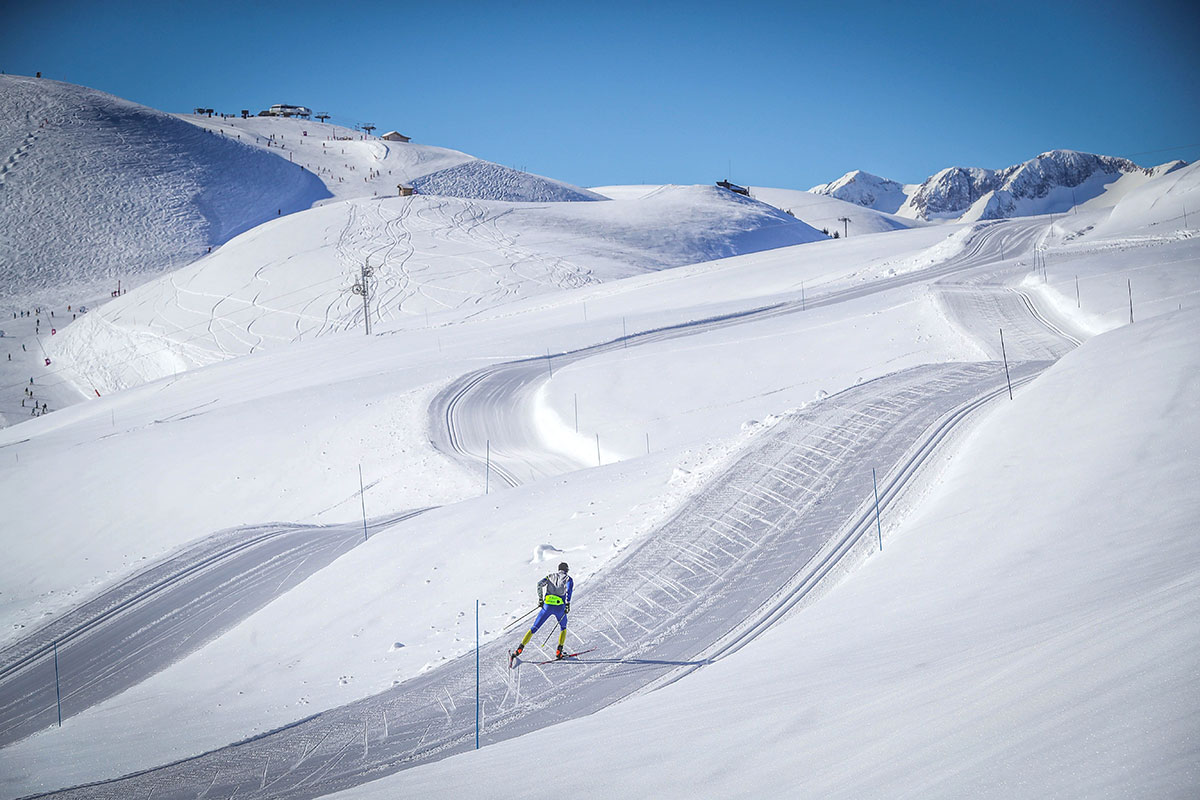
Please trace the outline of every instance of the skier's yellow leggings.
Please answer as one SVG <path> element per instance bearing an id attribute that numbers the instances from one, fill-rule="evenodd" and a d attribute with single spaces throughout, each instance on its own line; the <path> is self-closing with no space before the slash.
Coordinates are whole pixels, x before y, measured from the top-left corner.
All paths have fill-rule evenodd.
<path id="1" fill-rule="evenodd" d="M 530 629 L 523 638 L 520 646 L 523 648 L 531 639 L 534 633 L 533 629 Z M 559 644 L 560 649 L 565 643 L 566 630 L 564 629 L 560 631 Z"/>

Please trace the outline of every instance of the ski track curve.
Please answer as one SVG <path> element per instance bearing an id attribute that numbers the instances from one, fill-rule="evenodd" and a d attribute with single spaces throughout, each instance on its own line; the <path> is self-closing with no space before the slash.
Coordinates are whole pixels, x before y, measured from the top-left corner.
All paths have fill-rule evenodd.
<path id="1" fill-rule="evenodd" d="M 941 279 L 934 286 L 949 314 L 974 337 L 995 347 L 985 347 L 991 358 L 1001 359 L 998 329 L 1005 327 L 1009 338 L 1019 337 L 1023 346 L 1007 353 L 1011 361 L 1056 359 L 1078 343 L 1076 339 L 1064 340 L 1055 328 L 1049 338 L 1044 316 L 1029 317 L 1035 306 L 1028 296 L 1002 285 L 992 285 L 998 278 L 990 274 L 981 282 L 954 284 L 951 277 L 992 265 L 997 256 L 1031 250 L 1045 223 L 1023 221 L 987 224 L 974 233 L 964 250 L 945 263 L 820 295 L 634 333 L 613 340 L 550 356 L 556 368 L 618 349 L 676 338 L 836 304 L 915 283 Z M 460 377 L 441 390 L 430 406 L 428 424 L 433 445 L 471 470 L 495 472 L 509 486 L 592 465 L 544 448 L 528 413 L 521 406 L 548 377 L 545 355 L 485 367 Z M 1011 275 L 1022 269 L 1019 264 L 1003 274 Z"/>

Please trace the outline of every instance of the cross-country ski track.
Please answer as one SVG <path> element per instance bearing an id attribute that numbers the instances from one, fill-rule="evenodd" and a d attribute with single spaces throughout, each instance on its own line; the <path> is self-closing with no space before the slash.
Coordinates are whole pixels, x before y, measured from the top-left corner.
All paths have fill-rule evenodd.
<path id="1" fill-rule="evenodd" d="M 275 524 L 241 528 L 214 535 L 136 574 L 6 648 L 0 655 L 0 748 L 46 727 L 47 721 L 56 719 L 55 662 L 57 657 L 65 718 L 72 716 L 131 687 L 212 640 L 370 536 L 421 512 L 415 511 L 365 524 L 361 521 L 329 526 Z"/>
<path id="2" fill-rule="evenodd" d="M 998 361 L 920 366 L 866 382 L 790 414 L 746 442 L 726 468 L 665 523 L 588 582 L 586 598 L 572 613 L 569 643 L 599 647 L 585 658 L 542 666 L 527 663 L 507 668 L 508 637 L 485 644 L 481 651 L 482 743 L 489 744 L 596 711 L 632 694 L 657 688 L 741 647 L 780 618 L 813 599 L 827 576 L 849 568 L 851 557 L 873 549 L 876 519 L 871 471 L 877 472 L 880 510 L 899 508 L 918 474 L 966 419 L 1008 393 L 1004 366 Z M 53 793 L 65 797 L 316 797 L 475 747 L 475 653 L 470 653 L 383 692 L 224 748 L 138 774 Z M 1019 221 L 983 226 L 965 250 L 940 265 L 806 300 L 808 307 L 829 304 L 919 281 L 946 279 L 935 288 L 953 319 L 985 336 L 997 322 L 1005 327 L 1009 372 L 1015 387 L 1032 379 L 1078 341 L 1041 314 L 1028 296 L 992 276 L 976 282 L 958 280 L 1030 247 L 1045 224 Z M 492 429 L 492 468 L 508 482 L 579 468 L 556 454 L 537 453 L 518 399 L 547 374 L 536 360 L 495 366 L 461 378 L 438 397 L 429 410 L 442 449 L 466 459 L 478 458 L 473 436 L 507 410 L 508 423 Z M 640 333 L 555 358 L 583 358 L 606 351 L 803 309 L 790 303 L 666 329 Z M 754 585 L 772 590 L 744 592 L 751 571 Z"/>

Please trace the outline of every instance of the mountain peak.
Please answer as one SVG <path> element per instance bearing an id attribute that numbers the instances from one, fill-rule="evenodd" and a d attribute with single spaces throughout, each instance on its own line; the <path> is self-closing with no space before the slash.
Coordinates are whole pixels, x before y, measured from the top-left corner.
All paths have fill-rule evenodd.
<path id="1" fill-rule="evenodd" d="M 894 213 L 901 206 L 905 199 L 903 186 L 895 181 L 878 176 L 862 170 L 852 170 L 835 181 L 813 187 L 810 192 L 834 197 L 841 200 L 888 213 Z"/>

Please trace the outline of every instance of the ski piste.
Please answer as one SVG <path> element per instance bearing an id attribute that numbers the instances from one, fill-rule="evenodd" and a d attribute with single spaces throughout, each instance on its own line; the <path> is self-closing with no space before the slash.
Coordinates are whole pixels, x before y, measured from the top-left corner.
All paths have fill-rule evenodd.
<path id="1" fill-rule="evenodd" d="M 535 665 L 544 665 L 567 659 L 574 658 L 581 655 L 595 651 L 598 648 L 590 648 L 581 651 L 565 654 L 560 658 L 553 658 L 542 661 L 532 661 L 527 663 Z M 514 668 L 520 661 L 520 657 L 516 655 L 514 651 L 510 651 L 509 656 L 510 668 Z"/>

